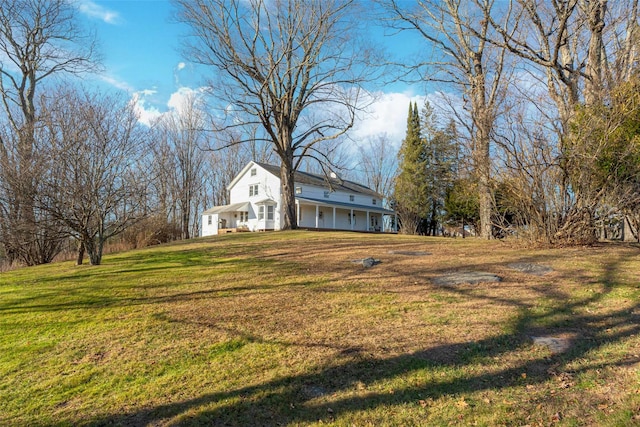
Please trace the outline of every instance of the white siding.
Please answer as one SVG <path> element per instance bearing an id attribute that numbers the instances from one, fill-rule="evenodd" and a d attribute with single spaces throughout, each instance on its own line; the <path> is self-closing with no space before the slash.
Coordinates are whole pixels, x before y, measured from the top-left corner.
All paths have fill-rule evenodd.
<path id="1" fill-rule="evenodd" d="M 212 214 L 210 215 L 202 215 L 202 236 L 218 235 L 218 214 Z"/>
<path id="2" fill-rule="evenodd" d="M 230 197 L 229 203 L 233 204 L 249 202 L 247 221 L 240 221 L 239 212 L 226 212 L 211 215 L 211 224 L 209 224 L 209 215 L 202 215 L 202 236 L 217 234 L 222 221 L 227 228 L 246 227 L 252 231 L 268 229 L 281 230 L 284 220 L 281 209 L 280 174 L 274 175 L 259 165 L 252 162 L 244 168 L 240 175 L 233 180 L 232 185 L 229 189 Z M 331 229 L 354 230 L 363 231 L 376 228 L 376 223 L 372 226 L 370 217 L 376 215 L 380 226 L 382 222 L 382 215 L 371 213 L 368 220 L 366 212 L 367 208 L 382 209 L 382 201 L 376 197 L 374 204 L 374 196 L 354 193 L 346 191 L 331 191 L 327 188 L 320 186 L 295 183 L 295 196 L 304 199 L 312 199 L 329 204 L 337 203 L 354 205 L 355 219 L 350 215 L 351 211 L 348 205 L 334 208 L 330 206 L 319 206 L 317 210 L 313 201 L 300 200 L 296 207 L 299 214 L 298 225 L 302 227 Z M 274 215 L 273 221 L 267 219 L 268 205 L 273 205 Z M 259 207 L 264 204 L 264 219 L 258 219 Z M 254 169 L 256 174 L 251 175 Z"/>
<path id="3" fill-rule="evenodd" d="M 249 201 L 251 204 L 249 211 L 249 220 L 247 224 L 250 230 L 255 231 L 266 228 L 279 230 L 281 227 L 280 202 L 280 182 L 279 178 L 273 175 L 258 165 L 253 164 L 238 180 L 230 190 L 230 204 L 239 203 Z M 273 223 L 258 220 L 258 207 L 257 203 L 266 199 L 270 199 L 276 201 Z M 250 187 L 257 185 L 258 191 L 257 195 L 251 195 Z M 256 169 L 256 175 L 251 176 L 251 169 Z"/>

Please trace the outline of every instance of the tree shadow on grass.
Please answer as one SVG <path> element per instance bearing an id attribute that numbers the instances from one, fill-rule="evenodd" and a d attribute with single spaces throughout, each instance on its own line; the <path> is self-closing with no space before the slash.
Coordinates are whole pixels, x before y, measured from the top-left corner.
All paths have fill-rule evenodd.
<path id="1" fill-rule="evenodd" d="M 550 287 L 542 287 L 538 289 L 550 302 L 544 310 L 536 311 L 516 298 L 500 297 L 495 302 L 488 296 L 479 295 L 469 287 L 453 287 L 449 290 L 470 299 L 478 299 L 486 304 L 499 303 L 517 307 L 518 313 L 502 334 L 473 342 L 443 345 L 387 358 L 372 357 L 357 349 L 345 349 L 347 360 L 318 368 L 314 372 L 283 377 L 260 384 L 222 392 L 203 394 L 195 398 L 119 414 L 109 414 L 86 421 L 86 425 L 152 425 L 171 421 L 171 425 L 280 425 L 326 421 L 354 412 L 371 410 L 384 406 L 415 404 L 423 400 L 482 391 L 496 391 L 522 384 L 522 374 L 526 373 L 526 384 L 531 385 L 542 384 L 574 362 L 586 359 L 593 363 L 571 365 L 573 375 L 593 370 L 617 366 L 628 366 L 639 362 L 638 357 L 620 357 L 608 361 L 592 359 L 591 353 L 606 346 L 622 342 L 640 333 L 640 302 L 602 314 L 591 314 L 580 309 L 601 302 L 616 288 L 618 271 L 624 259 L 610 260 L 604 268 L 599 281 L 602 286 L 600 291 L 582 298 L 567 299 L 565 294 Z M 529 350 L 532 345 L 531 336 L 541 331 L 554 332 L 568 329 L 580 331 L 580 337 L 566 353 L 552 355 L 542 352 L 531 352 L 519 362 L 503 364 L 500 370 L 483 370 L 478 374 L 466 374 L 461 377 L 424 375 L 422 382 L 408 381 L 408 376 L 446 368 L 474 373 L 473 367 Z M 393 380 L 396 387 L 392 393 L 378 385 Z"/>
<path id="2" fill-rule="evenodd" d="M 566 354 L 532 360 L 500 371 L 442 381 L 435 380 L 421 385 L 408 385 L 393 392 L 376 391 L 374 383 L 408 375 L 416 371 L 435 369 L 447 366 L 459 368 L 477 363 L 479 358 L 499 357 L 529 344 L 526 328 L 515 334 L 504 335 L 477 342 L 442 346 L 386 359 L 359 357 L 346 363 L 321 369 L 315 373 L 286 377 L 257 385 L 219 393 L 205 394 L 197 398 L 123 414 L 110 415 L 87 422 L 92 425 L 148 425 L 174 418 L 186 413 L 192 414 L 178 420 L 179 424 L 220 425 L 285 425 L 291 423 L 303 423 L 321 420 L 329 421 L 343 413 L 370 410 L 382 405 L 416 404 L 421 400 L 484 390 L 494 390 L 517 385 L 521 380 L 522 372 L 527 373 L 527 384 L 543 383 L 550 378 L 552 368 L 566 364 L 605 344 L 617 342 L 640 332 L 639 315 L 629 315 L 625 309 L 606 317 L 586 317 L 577 321 L 588 323 L 604 323 L 594 334 L 593 339 L 578 344 Z M 368 393 L 350 393 L 345 397 L 328 402 L 321 398 L 336 393 L 372 388 Z M 617 334 L 606 334 L 605 330 L 635 322 L 635 326 Z M 610 366 L 637 363 L 638 359 L 606 363 Z M 522 317 L 520 328 L 526 327 L 527 319 Z M 209 404 L 217 404 L 217 409 L 206 409 Z"/>

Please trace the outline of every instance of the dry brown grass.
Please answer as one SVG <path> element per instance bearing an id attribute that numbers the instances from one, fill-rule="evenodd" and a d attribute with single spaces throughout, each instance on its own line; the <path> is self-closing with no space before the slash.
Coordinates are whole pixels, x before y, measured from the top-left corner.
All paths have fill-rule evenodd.
<path id="1" fill-rule="evenodd" d="M 523 249 L 500 242 L 345 233 L 296 232 L 227 236 L 123 254 L 107 262 L 91 286 L 104 287 L 107 294 L 121 293 L 121 298 L 91 309 L 95 324 L 69 327 L 54 345 L 62 366 L 67 361 L 92 372 L 87 387 L 65 392 L 47 403 L 29 403 L 32 410 L 17 416 L 17 395 L 9 393 L 11 418 L 0 418 L 0 422 L 145 425 L 289 425 L 327 423 L 346 425 L 630 425 L 640 422 L 640 392 L 638 372 L 640 357 L 640 251 L 637 246 L 605 244 L 591 248 Z M 502 282 L 437 286 L 432 279 L 450 271 L 487 271 L 501 276 Z M 532 343 L 531 337 L 547 335 L 572 339 L 570 350 L 559 355 Z M 538 263 L 554 268 L 547 276 L 533 276 L 507 267 L 516 262 Z M 370 257 L 382 262 L 368 269 L 350 261 Z M 84 319 L 72 297 L 72 312 L 62 310 L 63 315 Z M 431 253 L 425 256 L 394 254 L 389 251 L 419 251 Z M 25 377 L 11 371 L 12 384 Z M 54 407 L 52 419 L 40 414 Z M 76 270 L 65 277 L 92 270 Z M 43 375 L 37 369 L 25 375 Z"/>

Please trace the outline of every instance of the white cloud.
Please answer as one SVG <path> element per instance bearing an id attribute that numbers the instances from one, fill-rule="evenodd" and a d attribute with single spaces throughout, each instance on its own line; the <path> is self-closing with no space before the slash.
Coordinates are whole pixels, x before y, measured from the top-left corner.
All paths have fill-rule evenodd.
<path id="1" fill-rule="evenodd" d="M 126 82 L 109 75 L 99 75 L 100 79 L 109 84 L 119 89 L 129 92 L 134 92 L 134 88 L 131 86 Z"/>
<path id="2" fill-rule="evenodd" d="M 143 98 L 156 92 L 155 91 L 143 90 L 144 91 L 134 92 L 130 101 L 134 106 L 135 110 L 138 115 L 139 122 L 148 126 L 154 121 L 162 115 L 158 108 L 151 106 L 147 105 L 147 100 Z"/>
<path id="3" fill-rule="evenodd" d="M 459 96 L 453 94 L 438 92 L 425 95 L 416 95 L 410 92 L 394 92 L 379 94 L 367 108 L 365 113 L 356 122 L 349 134 L 358 143 L 372 137 L 384 134 L 396 147 L 400 147 L 402 141 L 406 135 L 408 110 L 410 102 L 415 102 L 421 111 L 427 99 L 432 105 L 440 126 L 446 126 L 452 115 L 452 109 L 456 109 L 458 113 L 462 112 L 463 103 Z"/>
<path id="4" fill-rule="evenodd" d="M 386 93 L 381 95 L 369 105 L 365 113 L 356 123 L 353 129 L 350 133 L 351 137 L 358 141 L 386 133 L 391 142 L 399 146 L 406 133 L 406 124 L 409 106 L 409 102 L 417 102 L 419 106 L 424 104 L 425 96 L 418 96 L 408 93 Z"/>
<path id="5" fill-rule="evenodd" d="M 181 70 L 185 68 L 186 66 L 187 65 L 183 62 L 179 62 L 177 66 L 177 70 Z"/>
<path id="6" fill-rule="evenodd" d="M 192 97 L 200 97 L 204 92 L 206 88 L 199 88 L 195 89 L 187 87 L 182 87 L 170 95 L 166 104 L 167 110 L 163 111 L 159 108 L 151 103 L 147 98 L 152 96 L 157 99 L 157 91 L 153 89 L 147 89 L 133 92 L 131 101 L 139 116 L 139 121 L 143 124 L 149 126 L 159 118 L 165 115 L 179 113 L 189 104 Z M 157 106 L 157 100 L 154 100 Z"/>
<path id="7" fill-rule="evenodd" d="M 102 20 L 104 23 L 115 25 L 121 23 L 121 18 L 118 12 L 113 11 L 106 8 L 102 6 L 97 4 L 91 0 L 78 0 L 77 3 L 78 10 L 82 13 L 91 18 Z"/>
<path id="8" fill-rule="evenodd" d="M 191 88 L 185 87 L 180 87 L 177 91 L 171 94 L 167 103 L 168 107 L 177 111 L 181 111 L 186 104 L 188 98 L 193 96 L 197 94 L 197 91 Z"/>
<path id="9" fill-rule="evenodd" d="M 166 105 L 171 109 L 176 111 L 179 113 L 187 106 L 194 97 L 198 98 L 202 95 L 206 88 L 199 88 L 195 89 L 187 87 L 180 87 L 176 92 L 172 93 Z"/>

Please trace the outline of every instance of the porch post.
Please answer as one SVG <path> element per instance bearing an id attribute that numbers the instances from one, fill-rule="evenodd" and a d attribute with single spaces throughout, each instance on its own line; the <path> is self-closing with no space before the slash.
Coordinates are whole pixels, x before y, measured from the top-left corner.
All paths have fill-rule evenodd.
<path id="1" fill-rule="evenodd" d="M 353 209 L 350 210 L 350 216 L 351 214 L 350 220 L 351 230 L 354 230 L 354 226 L 355 220 L 353 212 Z"/>
<path id="2" fill-rule="evenodd" d="M 398 232 L 398 228 L 397 213 L 394 213 L 394 227 L 393 227 L 395 232 L 397 233 Z"/>
<path id="3" fill-rule="evenodd" d="M 318 229 L 319 227 L 319 205 L 316 204 L 315 219 L 315 228 Z"/>
<path id="4" fill-rule="evenodd" d="M 367 209 L 366 214 L 366 219 L 365 230 L 368 231 L 369 231 L 370 227 L 370 213 Z"/>
<path id="5" fill-rule="evenodd" d="M 334 205 L 333 210 L 333 228 L 335 231 L 336 227 L 336 209 Z"/>
<path id="6" fill-rule="evenodd" d="M 299 227 L 300 225 L 300 204 L 298 200 L 295 201 L 296 207 L 296 222 Z"/>

